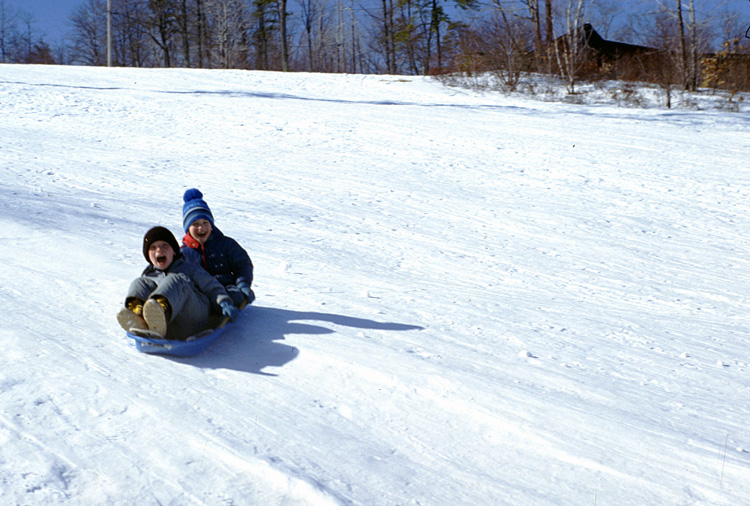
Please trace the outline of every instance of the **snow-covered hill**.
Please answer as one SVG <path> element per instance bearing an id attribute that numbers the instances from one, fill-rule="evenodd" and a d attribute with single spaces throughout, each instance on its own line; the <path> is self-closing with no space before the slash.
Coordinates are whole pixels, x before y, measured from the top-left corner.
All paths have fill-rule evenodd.
<path id="1" fill-rule="evenodd" d="M 750 300 L 750 119 L 747 114 L 552 104 L 451 90 L 425 78 L 187 70 L 119 69 L 0 65 L 0 342 L 0 504 L 340 505 L 737 505 L 750 503 Z M 202 190 L 220 229 L 243 243 L 255 262 L 257 300 L 207 353 L 187 360 L 139 354 L 114 319 L 129 283 L 143 269 L 142 236 L 151 225 L 164 224 L 181 237 L 181 194 L 190 186 Z"/>

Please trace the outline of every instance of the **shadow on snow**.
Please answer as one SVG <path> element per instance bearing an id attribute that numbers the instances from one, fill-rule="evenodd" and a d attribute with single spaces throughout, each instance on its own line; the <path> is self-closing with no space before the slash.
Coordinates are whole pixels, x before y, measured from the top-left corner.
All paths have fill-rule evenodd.
<path id="1" fill-rule="evenodd" d="M 468 109 L 489 109 L 526 111 L 527 109 L 519 106 L 476 104 L 472 105 L 449 103 L 426 103 L 391 100 L 351 100 L 340 98 L 312 97 L 290 94 L 272 92 L 225 90 L 165 90 L 145 89 L 140 91 L 154 93 L 184 95 L 211 95 L 232 98 L 251 98 L 293 100 L 365 105 L 390 106 L 438 107 Z M 81 85 L 42 83 L 34 83 L 15 81 L 0 81 L 0 84 L 13 84 L 40 87 L 52 87 L 107 91 L 138 91 L 134 88 L 85 86 Z"/>
<path id="2" fill-rule="evenodd" d="M 251 306 L 244 310 L 239 320 L 215 343 L 204 353 L 195 357 L 186 358 L 168 357 L 173 360 L 194 365 L 201 368 L 228 369 L 270 376 L 277 376 L 262 370 L 267 367 L 281 367 L 295 359 L 300 352 L 296 347 L 277 342 L 284 340 L 286 334 L 303 334 L 316 335 L 331 334 L 335 332 L 330 326 L 301 322 L 314 321 L 343 326 L 365 329 L 393 331 L 423 330 L 420 326 L 378 321 L 329 313 L 289 310 L 258 306 Z"/>

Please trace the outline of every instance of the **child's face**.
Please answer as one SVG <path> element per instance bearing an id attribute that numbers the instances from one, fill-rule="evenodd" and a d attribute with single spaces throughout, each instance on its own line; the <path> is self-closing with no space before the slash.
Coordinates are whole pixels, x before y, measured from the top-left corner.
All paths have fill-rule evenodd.
<path id="1" fill-rule="evenodd" d="M 209 237 L 212 231 L 211 223 L 207 220 L 203 219 L 198 219 L 189 226 L 188 231 L 191 236 L 196 240 L 202 244 L 205 244 Z"/>
<path id="2" fill-rule="evenodd" d="M 152 264 L 158 269 L 163 270 L 167 269 L 171 264 L 175 255 L 173 248 L 165 241 L 156 241 L 150 245 L 148 253 L 149 253 L 149 258 Z"/>

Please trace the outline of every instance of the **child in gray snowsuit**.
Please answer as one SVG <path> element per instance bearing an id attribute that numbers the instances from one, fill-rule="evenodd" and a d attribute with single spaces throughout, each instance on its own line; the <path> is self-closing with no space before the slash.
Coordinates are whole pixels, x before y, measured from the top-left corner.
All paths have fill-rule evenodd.
<path id="1" fill-rule="evenodd" d="M 179 246 L 173 234 L 166 228 L 157 226 L 149 230 L 144 237 L 143 253 L 149 265 L 140 276 L 131 283 L 125 301 L 125 305 L 117 315 L 118 322 L 127 331 L 134 329 L 149 330 L 166 339 L 185 339 L 209 327 L 211 311 L 220 312 L 234 321 L 239 312 L 223 286 L 202 267 L 185 261 L 179 251 Z"/>

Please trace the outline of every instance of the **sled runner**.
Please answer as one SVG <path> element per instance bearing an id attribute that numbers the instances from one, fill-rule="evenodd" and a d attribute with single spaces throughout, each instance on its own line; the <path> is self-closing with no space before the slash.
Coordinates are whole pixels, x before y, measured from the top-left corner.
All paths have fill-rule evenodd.
<path id="1" fill-rule="evenodd" d="M 172 340 L 164 339 L 148 330 L 140 330 L 132 329 L 125 334 L 135 341 L 136 349 L 144 353 L 169 355 L 185 357 L 195 356 L 202 352 L 206 349 L 223 334 L 228 327 L 229 318 L 225 316 L 215 327 L 211 327 L 193 336 L 189 337 L 185 340 Z M 247 303 L 243 303 L 238 309 L 242 310 Z"/>

